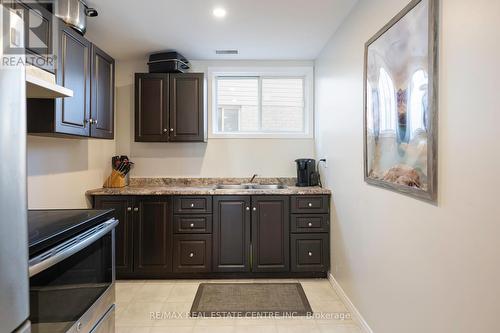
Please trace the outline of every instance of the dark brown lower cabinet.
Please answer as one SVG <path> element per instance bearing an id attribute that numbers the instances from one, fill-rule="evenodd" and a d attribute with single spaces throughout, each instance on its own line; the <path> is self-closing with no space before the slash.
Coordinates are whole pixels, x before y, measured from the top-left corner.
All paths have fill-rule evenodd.
<path id="1" fill-rule="evenodd" d="M 289 197 L 283 196 L 254 196 L 252 199 L 252 271 L 257 272 L 285 272 L 289 271 L 289 228 L 290 222 Z"/>
<path id="2" fill-rule="evenodd" d="M 133 219 L 134 197 L 124 196 L 99 196 L 95 198 L 95 208 L 100 209 L 115 209 L 115 216 L 119 221 L 119 223 L 115 230 L 115 253 L 116 273 L 117 277 L 128 274 L 133 273 Z"/>
<path id="3" fill-rule="evenodd" d="M 250 272 L 250 227 L 251 223 L 250 200 L 250 196 L 219 196 L 213 198 L 214 208 L 214 216 L 213 235 L 214 239 L 213 258 L 213 268 L 215 272 Z"/>
<path id="4" fill-rule="evenodd" d="M 320 234 L 291 234 L 291 258 L 292 266 L 291 268 L 292 272 L 327 272 L 329 265 L 329 234 L 325 233 Z"/>
<path id="5" fill-rule="evenodd" d="M 209 272 L 211 271 L 211 262 L 212 236 L 209 234 L 199 234 L 195 235 L 174 235 L 173 262 L 173 273 L 186 273 Z"/>
<path id="6" fill-rule="evenodd" d="M 164 197 L 141 197 L 136 199 L 136 215 L 134 221 L 135 226 L 134 231 L 134 273 L 150 273 L 159 275 L 172 271 L 172 240 L 171 201 L 170 197 L 162 196 Z"/>
<path id="7" fill-rule="evenodd" d="M 325 201 L 324 197 L 307 196 L 305 208 L 299 207 L 300 213 L 291 213 L 290 208 L 291 203 L 302 202 L 301 198 L 277 195 L 272 196 L 126 196 L 95 196 L 95 209 L 115 209 L 115 216 L 121 221 L 116 230 L 116 271 L 118 279 L 141 278 L 186 278 L 192 273 L 199 277 L 245 276 L 276 277 L 324 277 L 329 268 L 329 219 L 328 208 L 321 208 L 321 213 L 317 213 L 313 203 Z M 309 212 L 309 202 L 311 202 L 313 211 Z"/>

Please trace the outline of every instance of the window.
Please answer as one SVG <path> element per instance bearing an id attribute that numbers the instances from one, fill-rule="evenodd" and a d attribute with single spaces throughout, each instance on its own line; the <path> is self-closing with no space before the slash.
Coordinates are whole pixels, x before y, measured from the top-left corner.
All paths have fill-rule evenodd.
<path id="1" fill-rule="evenodd" d="M 219 107 L 218 113 L 219 121 L 219 128 L 224 132 L 240 132 L 240 116 L 241 106 L 225 106 L 223 107 Z"/>
<path id="2" fill-rule="evenodd" d="M 240 71 L 236 72 L 230 72 L 212 73 L 212 124 L 211 137 L 244 138 L 256 138 L 271 137 L 283 138 L 312 137 L 312 113 L 309 109 L 309 99 L 307 94 L 313 91 L 308 85 L 311 79 L 306 74 L 298 75 L 286 73 L 278 73 L 247 71 Z"/>

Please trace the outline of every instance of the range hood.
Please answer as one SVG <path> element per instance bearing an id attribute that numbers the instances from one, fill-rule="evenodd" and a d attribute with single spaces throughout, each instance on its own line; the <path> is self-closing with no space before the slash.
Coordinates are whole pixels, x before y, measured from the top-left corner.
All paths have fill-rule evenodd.
<path id="1" fill-rule="evenodd" d="M 27 98 L 32 98 L 51 99 L 65 97 L 73 97 L 73 91 L 62 86 L 56 84 L 55 75 L 34 66 L 28 65 L 26 67 L 26 94 Z"/>

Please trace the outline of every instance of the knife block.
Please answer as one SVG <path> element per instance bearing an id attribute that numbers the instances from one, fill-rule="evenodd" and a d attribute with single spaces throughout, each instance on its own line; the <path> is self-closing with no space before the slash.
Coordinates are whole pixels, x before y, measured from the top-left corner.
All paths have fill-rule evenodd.
<path id="1" fill-rule="evenodd" d="M 121 173 L 116 170 L 112 170 L 112 171 L 111 175 L 107 178 L 103 186 L 103 187 L 108 188 L 121 188 L 129 185 L 129 174 L 125 175 Z"/>

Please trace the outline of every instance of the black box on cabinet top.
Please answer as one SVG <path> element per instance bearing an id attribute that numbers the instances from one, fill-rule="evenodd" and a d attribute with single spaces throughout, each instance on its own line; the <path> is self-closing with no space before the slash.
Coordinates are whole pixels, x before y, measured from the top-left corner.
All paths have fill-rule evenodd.
<path id="1" fill-rule="evenodd" d="M 150 73 L 185 73 L 190 68 L 190 64 L 188 60 L 183 56 L 177 52 L 157 52 L 159 53 L 154 53 L 149 56 L 149 60 L 148 64 Z"/>

